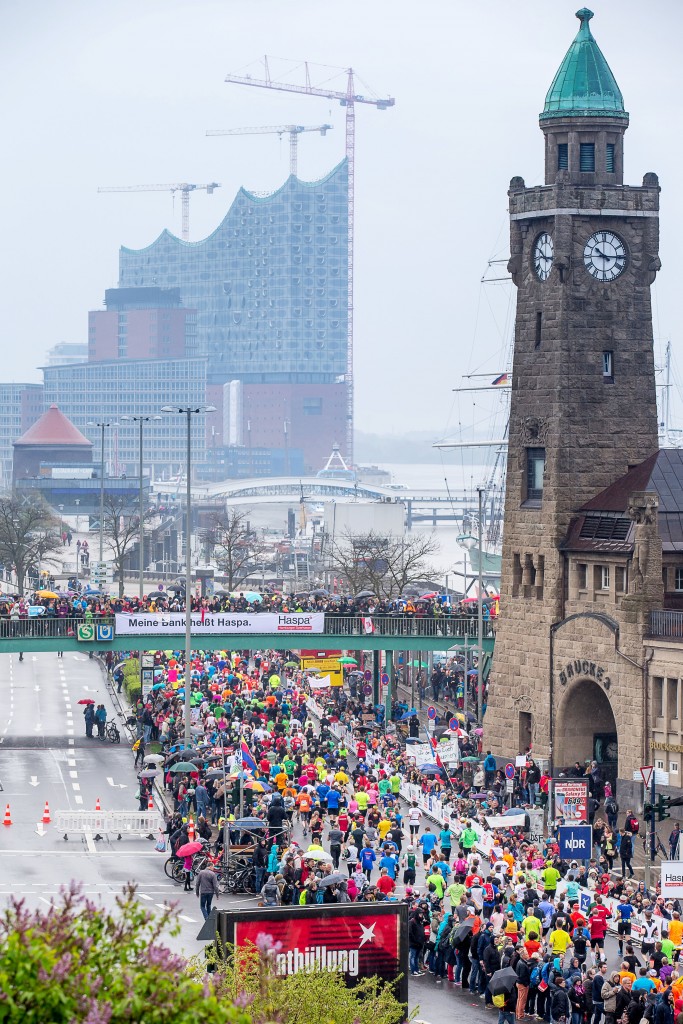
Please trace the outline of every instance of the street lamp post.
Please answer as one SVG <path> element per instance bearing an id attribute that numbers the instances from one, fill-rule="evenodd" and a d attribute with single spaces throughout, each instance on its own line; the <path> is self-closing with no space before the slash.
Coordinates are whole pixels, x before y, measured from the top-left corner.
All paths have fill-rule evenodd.
<path id="1" fill-rule="evenodd" d="M 465 727 L 467 730 L 468 678 L 469 665 L 468 658 L 467 633 L 465 639 L 465 669 L 463 691 L 463 696 L 464 704 L 463 709 L 465 721 Z M 467 553 L 470 552 L 476 543 L 476 539 L 469 533 L 468 534 L 459 536 L 456 540 L 465 551 L 465 595 L 467 592 L 466 587 L 467 557 Z"/>
<path id="2" fill-rule="evenodd" d="M 480 486 L 477 490 L 478 496 L 478 546 L 479 550 L 478 565 L 478 671 L 477 717 L 478 725 L 481 729 L 483 722 L 483 551 L 482 530 L 483 500 L 484 488 Z"/>
<path id="3" fill-rule="evenodd" d="M 99 558 L 100 564 L 103 560 L 104 520 L 104 485 L 105 463 L 105 429 L 113 424 L 103 421 L 101 422 L 89 422 L 87 426 L 95 426 L 101 429 L 101 457 L 100 480 L 100 511 L 99 534 Z"/>
<path id="4" fill-rule="evenodd" d="M 184 744 L 186 748 L 191 746 L 191 651 L 192 647 L 191 634 L 192 623 L 191 614 L 191 459 L 191 425 L 192 415 L 216 411 L 214 406 L 206 405 L 194 407 L 179 407 L 163 406 L 160 412 L 181 414 L 186 416 L 187 428 L 186 473 L 187 479 L 186 502 L 186 543 L 185 616 L 186 620 L 185 637 L 185 687 Z"/>
<path id="5" fill-rule="evenodd" d="M 161 416 L 140 416 L 123 416 L 125 420 L 139 423 L 139 553 L 139 598 L 142 602 L 144 598 L 144 489 L 143 466 L 143 423 L 161 420 Z"/>

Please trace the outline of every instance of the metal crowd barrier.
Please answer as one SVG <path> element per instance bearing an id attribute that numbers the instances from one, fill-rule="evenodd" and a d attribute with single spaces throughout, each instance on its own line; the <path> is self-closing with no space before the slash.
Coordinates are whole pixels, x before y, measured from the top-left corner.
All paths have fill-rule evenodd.
<path id="1" fill-rule="evenodd" d="M 156 811 L 69 811 L 55 812 L 55 828 L 57 832 L 63 833 L 65 841 L 69 834 L 108 833 L 115 834 L 119 841 L 125 835 L 150 837 L 154 839 L 154 835 L 163 823 L 160 814 Z"/>
<path id="2" fill-rule="evenodd" d="M 66 840 L 69 833 L 75 834 L 98 833 L 107 831 L 108 812 L 100 811 L 56 811 L 55 816 L 55 830 L 63 834 Z"/>

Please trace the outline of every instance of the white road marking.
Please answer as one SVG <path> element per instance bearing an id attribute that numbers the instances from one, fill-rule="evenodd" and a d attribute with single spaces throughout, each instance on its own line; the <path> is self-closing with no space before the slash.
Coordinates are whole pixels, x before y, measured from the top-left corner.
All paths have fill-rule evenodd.
<path id="1" fill-rule="evenodd" d="M 73 736 L 74 732 L 75 731 L 71 728 L 67 728 L 67 735 L 69 736 Z"/>
<path id="2" fill-rule="evenodd" d="M 80 784 L 76 782 L 72 782 L 72 787 L 76 792 L 80 791 Z"/>
<path id="3" fill-rule="evenodd" d="M 42 730 L 42 725 L 41 723 L 37 723 L 35 726 L 34 731 L 36 731 L 37 732 Z"/>
<path id="4" fill-rule="evenodd" d="M 76 804 L 78 805 L 82 805 L 83 803 L 83 799 L 81 796 L 77 795 L 74 798 Z"/>
<path id="5" fill-rule="evenodd" d="M 78 777 L 78 772 L 75 770 L 70 770 L 69 774 L 72 779 L 77 779 Z"/>
<path id="6" fill-rule="evenodd" d="M 152 899 L 153 898 L 145 893 L 139 892 L 137 894 L 139 898 L 144 900 L 151 901 Z"/>
<path id="7" fill-rule="evenodd" d="M 86 843 L 87 848 L 89 853 L 96 853 L 96 849 L 91 832 L 85 832 L 84 836 Z"/>
<path id="8" fill-rule="evenodd" d="M 196 919 L 191 918 L 184 915 L 178 915 L 179 919 L 184 921 L 188 923 L 197 923 Z"/>
<path id="9" fill-rule="evenodd" d="M 39 785 L 38 780 L 36 776 L 31 776 L 30 779 L 29 784 L 34 787 L 35 787 Z"/>
<path id="10" fill-rule="evenodd" d="M 52 906 L 52 902 L 48 900 L 41 896 L 38 898 L 43 902 L 47 904 L 48 906 Z"/>
<path id="11" fill-rule="evenodd" d="M 69 745 L 74 745 L 75 742 L 74 739 L 69 739 L 68 741 Z"/>

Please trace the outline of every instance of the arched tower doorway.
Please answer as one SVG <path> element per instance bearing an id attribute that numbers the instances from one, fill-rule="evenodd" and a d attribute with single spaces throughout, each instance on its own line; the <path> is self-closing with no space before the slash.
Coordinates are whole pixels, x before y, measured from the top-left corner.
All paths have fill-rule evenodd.
<path id="1" fill-rule="evenodd" d="M 618 737 L 616 721 L 610 702 L 605 691 L 594 679 L 581 679 L 573 683 L 564 695 L 556 721 L 553 759 L 555 772 L 573 765 L 577 760 L 583 764 L 587 759 L 595 759 L 601 765 L 603 780 L 611 782 L 614 791 L 618 772 Z"/>

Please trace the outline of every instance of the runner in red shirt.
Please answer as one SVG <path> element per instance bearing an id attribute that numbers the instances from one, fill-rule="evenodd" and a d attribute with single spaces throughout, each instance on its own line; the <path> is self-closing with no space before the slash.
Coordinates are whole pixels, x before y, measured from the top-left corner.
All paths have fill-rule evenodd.
<path id="1" fill-rule="evenodd" d="M 383 872 L 376 883 L 376 888 L 382 892 L 386 897 L 392 894 L 396 886 L 395 882 L 389 875 L 386 868 L 381 870 Z"/>

